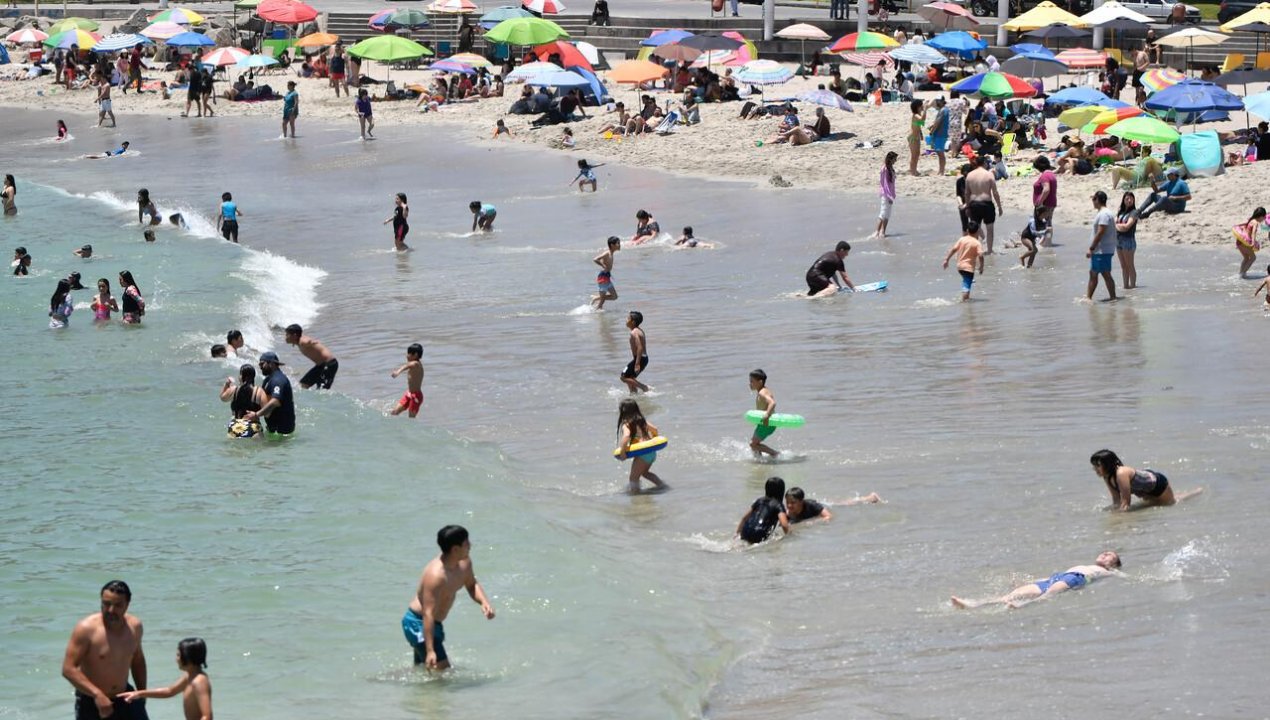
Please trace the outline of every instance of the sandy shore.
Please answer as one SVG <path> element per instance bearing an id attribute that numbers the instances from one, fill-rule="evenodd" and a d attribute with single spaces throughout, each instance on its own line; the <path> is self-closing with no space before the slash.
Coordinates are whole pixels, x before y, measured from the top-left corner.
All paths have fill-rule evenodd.
<path id="1" fill-rule="evenodd" d="M 826 110 L 838 139 L 797 147 L 768 143 L 778 119 L 739 120 L 740 103 L 702 106 L 700 125 L 682 126 L 671 136 L 648 135 L 632 139 L 605 139 L 598 131 L 610 121 L 603 109 L 588 109 L 589 119 L 570 124 L 578 145 L 571 153 L 592 161 L 610 161 L 706 177 L 754 180 L 760 187 L 773 188 L 776 175 L 795 188 L 815 188 L 876 195 L 879 170 L 886 151 L 900 152 L 899 168 L 907 168 L 907 104 L 891 104 L 876 108 L 857 103 L 854 113 Z M 1265 203 L 1259 192 L 1270 179 L 1270 161 L 1231 169 L 1225 176 L 1189 180 L 1194 197 L 1185 213 L 1173 216 L 1157 213 L 1139 227 L 1138 237 L 1141 242 L 1190 243 L 1230 243 L 1229 227 L 1246 219 L 1252 208 Z M 375 102 L 375 119 L 383 135 L 394 133 L 392 126 L 443 124 L 459 126 L 474 143 L 515 142 L 552 147 L 559 142 L 562 126 L 531 129 L 532 115 L 504 115 L 519 93 L 518 85 L 508 85 L 506 97 L 445 105 L 438 112 L 420 113 L 412 100 Z M 43 78 L 31 81 L 0 80 L 0 106 L 96 114 L 94 90 L 65 91 Z M 274 73 L 256 79 L 283 91 L 287 80 L 296 80 L 301 97 L 301 126 L 308 119 L 348 123 L 354 132 L 358 126 L 351 99 L 335 96 L 326 79 L 301 79 L 292 74 Z M 1106 173 L 1080 177 L 1060 176 L 1058 227 L 1087 226 L 1094 215 L 1088 197 L 1098 188 L 1108 192 L 1113 207 L 1119 202 Z M 954 213 L 954 178 L 935 175 L 935 156 L 924 156 L 919 166 L 921 177 L 899 176 L 899 196 L 891 227 L 904 225 L 904 196 L 946 203 Z M 114 110 L 122 127 L 133 114 L 159 115 L 190 122 L 212 122 L 216 120 L 178 118 L 185 107 L 184 92 L 178 91 L 166 102 L 156 93 L 124 93 L 113 91 Z M 1013 178 L 999 183 L 1006 211 L 996 230 L 999 238 L 1008 238 L 1023 227 L 1031 212 L 1031 178 Z M 280 100 L 251 103 L 229 102 L 222 97 L 213 109 L 220 116 L 281 117 Z M 769 89 L 768 98 L 793 96 L 813 88 L 822 80 L 797 78 L 784 85 Z M 431 71 L 393 71 L 391 77 L 398 86 L 431 80 Z M 639 96 L 629 85 L 609 88 L 631 107 Z M 514 136 L 490 139 L 497 119 L 504 119 Z M 370 63 L 363 71 L 381 79 L 387 73 L 384 67 Z M 1036 152 L 1022 151 L 1011 164 L 1028 165 Z M 170 73 L 147 71 L 146 80 L 171 80 Z M 859 140 L 882 140 L 878 148 L 855 148 Z M 1240 112 L 1226 125 L 1242 128 L 1244 118 Z M 19 64 L 0 69 L 0 75 L 18 73 Z M 383 84 L 369 87 L 372 94 L 383 92 Z M 1140 205 L 1150 188 L 1137 191 Z M 656 93 L 663 106 L 668 95 Z M 1056 137 L 1051 119 L 1051 139 Z"/>

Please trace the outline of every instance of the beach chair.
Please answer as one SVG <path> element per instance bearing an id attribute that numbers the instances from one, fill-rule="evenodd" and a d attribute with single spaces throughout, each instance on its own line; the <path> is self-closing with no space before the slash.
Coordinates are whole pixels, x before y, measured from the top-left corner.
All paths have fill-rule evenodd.
<path id="1" fill-rule="evenodd" d="M 1240 68 L 1244 65 L 1245 57 L 1244 53 L 1232 52 L 1226 55 L 1220 70 L 1223 74 Z"/>
<path id="2" fill-rule="evenodd" d="M 1266 52 L 1258 52 L 1256 58 L 1256 69 L 1270 69 L 1270 52 Z"/>
<path id="3" fill-rule="evenodd" d="M 677 111 L 670 111 L 663 119 L 659 125 L 655 129 L 656 134 L 661 135 L 667 135 L 673 133 L 680 120 L 680 113 Z"/>
<path id="4" fill-rule="evenodd" d="M 444 58 L 451 55 L 451 41 L 438 41 L 436 51 L 438 58 Z"/>

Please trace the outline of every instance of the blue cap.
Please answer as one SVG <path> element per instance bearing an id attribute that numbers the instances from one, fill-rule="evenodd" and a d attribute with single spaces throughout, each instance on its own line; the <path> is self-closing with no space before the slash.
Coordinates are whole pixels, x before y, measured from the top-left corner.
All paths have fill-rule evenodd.
<path id="1" fill-rule="evenodd" d="M 261 354 L 259 358 L 259 362 L 270 362 L 279 365 L 285 365 L 280 360 L 276 353 L 270 351 Z"/>

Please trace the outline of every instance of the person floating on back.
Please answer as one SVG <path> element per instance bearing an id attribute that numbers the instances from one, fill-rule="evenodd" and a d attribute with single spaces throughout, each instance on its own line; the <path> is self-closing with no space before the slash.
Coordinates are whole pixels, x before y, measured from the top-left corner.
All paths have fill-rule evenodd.
<path id="1" fill-rule="evenodd" d="M 1078 589 L 1098 579 L 1120 575 L 1121 559 L 1115 551 L 1105 551 L 1099 555 L 1094 564 L 1073 566 L 1067 570 L 1019 587 L 1007 594 L 999 597 L 981 600 L 969 600 L 954 596 L 950 599 L 954 607 L 962 609 L 971 609 L 987 605 L 1001 604 L 1013 609 L 1038 600 L 1050 599 L 1056 595 L 1071 589 Z"/>

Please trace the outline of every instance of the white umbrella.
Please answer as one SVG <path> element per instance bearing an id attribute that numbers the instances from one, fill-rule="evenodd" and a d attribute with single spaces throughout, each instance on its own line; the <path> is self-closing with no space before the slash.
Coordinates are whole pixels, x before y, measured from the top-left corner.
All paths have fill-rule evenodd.
<path id="1" fill-rule="evenodd" d="M 1145 24 L 1151 23 L 1154 19 L 1126 7 L 1115 0 L 1106 0 L 1103 5 L 1081 16 L 1080 20 L 1095 27 L 1107 24 L 1117 19 L 1126 19 Z"/>
<path id="2" fill-rule="evenodd" d="M 151 40 L 142 35 L 129 33 L 116 33 L 104 37 L 93 48 L 94 52 L 112 52 L 131 48 L 139 44 L 152 44 Z"/>
<path id="3" fill-rule="evenodd" d="M 595 45 L 584 41 L 578 41 L 574 43 L 579 51 L 593 66 L 598 68 L 602 63 L 598 49 Z"/>
<path id="4" fill-rule="evenodd" d="M 784 39 L 800 39 L 800 65 L 805 57 L 805 41 L 810 40 L 820 42 L 825 42 L 831 39 L 829 35 L 819 28 L 809 24 L 802 23 L 788 26 L 775 33 L 775 36 Z"/>
<path id="5" fill-rule="evenodd" d="M 1157 39 L 1156 44 L 1169 47 L 1186 48 L 1186 54 L 1188 61 L 1194 46 L 1204 46 L 1215 45 L 1225 42 L 1230 36 L 1195 27 L 1188 27 Z"/>
<path id="6" fill-rule="evenodd" d="M 565 69 L 554 63 L 540 61 L 523 64 L 515 69 L 504 79 L 508 81 L 515 81 L 536 82 L 535 78 L 538 74 L 561 72 Z"/>
<path id="7" fill-rule="evenodd" d="M 203 55 L 201 59 L 202 63 L 218 67 L 230 65 L 235 65 L 251 54 L 247 51 L 241 48 L 233 47 L 225 47 L 213 50 Z"/>
<path id="8" fill-rule="evenodd" d="M 524 9 L 541 14 L 561 14 L 566 8 L 564 4 L 558 0 L 525 0 L 522 5 Z"/>
<path id="9" fill-rule="evenodd" d="M 934 48 L 925 44 L 907 44 L 889 51 L 888 55 L 895 60 L 927 65 L 937 65 L 946 63 L 949 59 Z"/>

